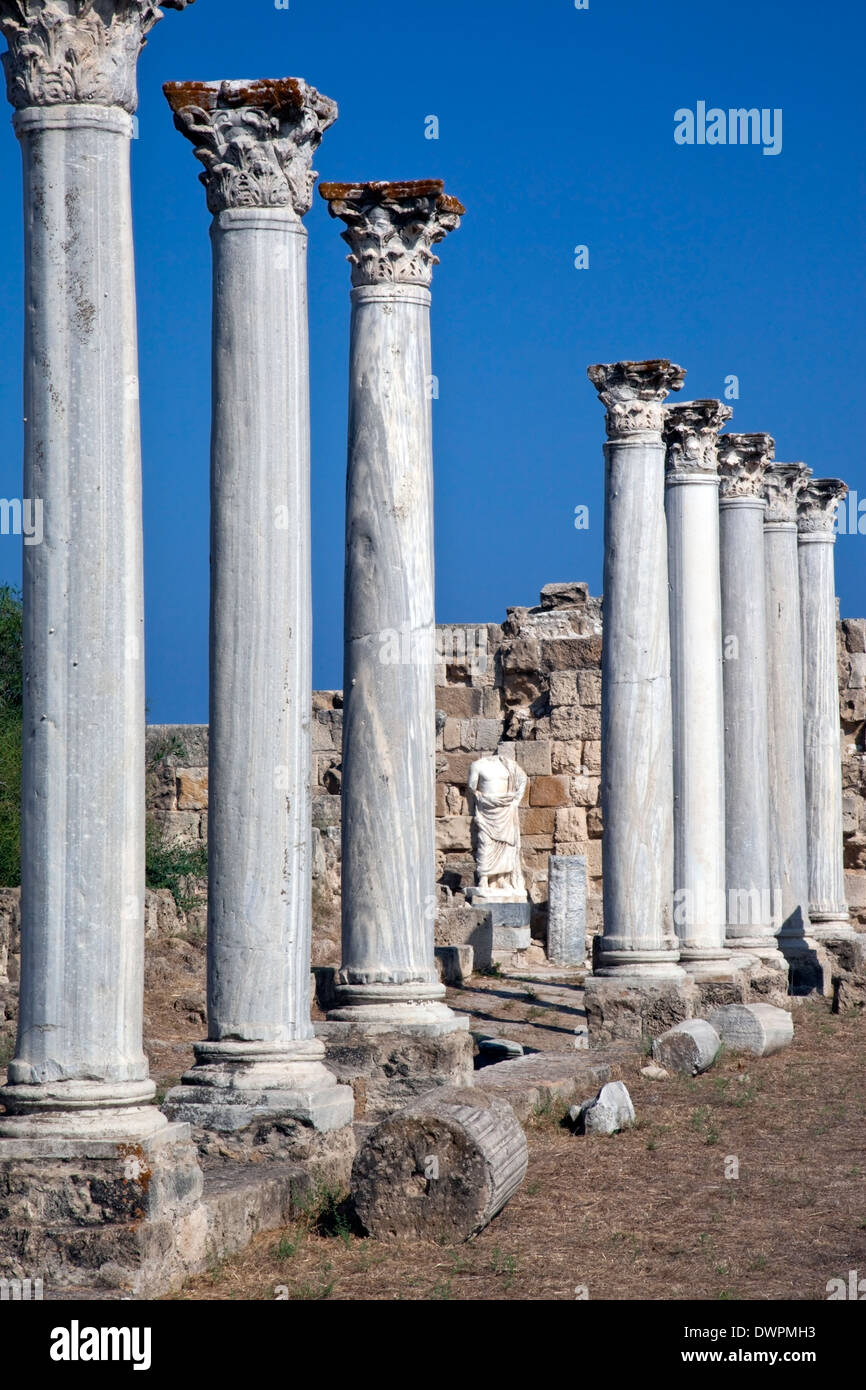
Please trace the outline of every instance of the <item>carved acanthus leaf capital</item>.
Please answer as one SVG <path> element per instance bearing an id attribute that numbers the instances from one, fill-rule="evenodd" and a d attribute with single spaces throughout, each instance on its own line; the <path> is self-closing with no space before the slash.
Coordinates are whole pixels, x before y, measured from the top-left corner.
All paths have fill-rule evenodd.
<path id="1" fill-rule="evenodd" d="M 848 486 L 843 480 L 828 478 L 813 478 L 808 481 L 799 498 L 798 515 L 798 530 L 804 534 L 819 534 L 834 535 L 837 510 L 839 503 L 848 493 Z"/>
<path id="2" fill-rule="evenodd" d="M 715 399 L 710 399 L 676 404 L 665 408 L 663 436 L 667 447 L 666 469 L 669 476 L 696 474 L 716 475 L 718 469 L 717 450 L 719 429 L 733 414 L 732 408 Z"/>
<path id="3" fill-rule="evenodd" d="M 764 494 L 767 505 L 764 521 L 769 524 L 796 524 L 798 519 L 798 501 L 810 478 L 812 470 L 801 462 L 789 463 L 778 463 L 771 464 L 767 469 L 764 478 Z"/>
<path id="4" fill-rule="evenodd" d="M 2 55 L 9 101 L 16 108 L 82 103 L 121 107 L 131 114 L 137 107 L 136 71 L 138 59 L 151 29 L 164 15 L 155 0 L 0 0 L 0 30 L 8 41 L 8 51 Z M 194 0 L 160 0 L 164 8 L 182 10 Z"/>
<path id="5" fill-rule="evenodd" d="M 324 131 L 337 119 L 337 104 L 300 79 L 286 78 L 273 80 L 169 83 L 162 88 L 172 109 L 176 128 L 192 142 L 196 156 L 206 168 L 199 178 L 206 188 L 208 207 L 213 214 L 236 208 L 288 208 L 300 219 L 310 209 L 316 172 L 311 165 Z"/>
<path id="6" fill-rule="evenodd" d="M 635 434 L 661 433 L 664 423 L 664 400 L 670 391 L 680 391 L 685 380 L 686 370 L 666 359 L 636 362 L 626 361 L 609 364 L 596 364 L 588 367 L 587 373 L 606 409 L 606 427 L 609 440 L 623 439 Z"/>
<path id="7" fill-rule="evenodd" d="M 720 477 L 720 493 L 722 498 L 752 498 L 763 500 L 764 475 L 773 460 L 775 441 L 769 434 L 762 433 L 740 434 L 720 434 L 717 447 Z"/>
<path id="8" fill-rule="evenodd" d="M 394 283 L 430 287 L 434 265 L 440 261 L 431 248 L 458 226 L 465 209 L 455 197 L 445 194 L 440 179 L 400 183 L 378 182 L 351 184 L 329 183 L 320 185 L 319 192 L 328 202 L 331 216 L 345 221 L 347 230 L 340 234 L 350 248 L 351 279 L 354 286 Z"/>

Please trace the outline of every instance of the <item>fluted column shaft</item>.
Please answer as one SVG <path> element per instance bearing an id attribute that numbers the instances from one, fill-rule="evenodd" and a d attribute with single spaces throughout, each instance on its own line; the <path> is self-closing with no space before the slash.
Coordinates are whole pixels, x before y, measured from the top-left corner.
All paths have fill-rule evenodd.
<path id="1" fill-rule="evenodd" d="M 602 781 L 604 880 L 604 927 L 597 973 L 651 979 L 683 979 L 673 922 L 673 781 L 667 551 L 664 499 L 663 401 L 669 390 L 682 388 L 684 370 L 665 361 L 595 365 L 587 371 L 607 410 L 605 456 L 604 640 L 602 662 Z"/>
<path id="2" fill-rule="evenodd" d="M 667 447 L 665 503 L 668 535 L 673 729 L 674 816 L 674 923 L 680 942 L 680 961 L 691 974 L 712 973 L 729 960 L 726 948 L 724 742 L 720 581 L 719 574 L 719 479 L 716 453 L 718 430 L 733 412 L 716 400 L 673 405 L 666 410 L 665 437 Z"/>
<path id="3" fill-rule="evenodd" d="M 0 3 L 0 27 L 10 43 L 4 65 L 23 157 L 25 220 L 24 496 L 43 502 L 44 541 L 24 549 L 23 583 L 22 954 L 18 1041 L 1 1100 L 8 1112 L 0 1121 L 1 1136 L 143 1137 L 166 1124 L 150 1101 L 154 1092 L 142 1046 L 144 902 L 144 664 L 141 481 L 135 291 L 129 167 L 137 53 L 160 12 L 151 4 L 123 0 L 83 17 L 75 7 L 4 3 Z"/>
<path id="4" fill-rule="evenodd" d="M 342 961 L 333 1020 L 363 1024 L 467 1026 L 444 1006 L 434 964 L 435 878 L 434 806 L 435 762 L 433 483 L 429 309 L 434 245 L 458 224 L 463 208 L 432 182 L 408 184 L 322 185 L 333 215 L 345 221 L 353 273 L 349 379 L 349 426 L 346 528 L 342 814 Z"/>
<path id="5" fill-rule="evenodd" d="M 224 1095 L 259 1093 L 255 1108 L 279 1109 L 326 1129 L 351 1119 L 351 1095 L 322 1064 L 324 1044 L 314 1037 L 310 1014 L 311 878 L 311 664 L 310 469 L 306 235 L 301 219 L 311 205 L 313 151 L 336 116 L 335 104 L 296 78 L 250 83 L 177 83 L 165 88 L 178 128 L 196 146 L 213 220 L 213 404 L 212 409 L 208 936 L 208 1040 L 195 1046 L 197 1064 L 165 1100 L 169 1114 L 215 1128 L 225 1127 Z"/>
<path id="6" fill-rule="evenodd" d="M 809 930 L 805 771 L 803 747 L 802 657 L 797 549 L 797 498 L 811 473 L 803 464 L 775 464 L 768 468 L 763 482 L 767 504 L 764 526 L 765 585 L 767 621 L 768 681 L 769 845 L 771 891 L 779 895 L 780 917 L 779 944 L 788 955 L 802 953 Z"/>
<path id="7" fill-rule="evenodd" d="M 808 886 L 811 935 L 820 940 L 850 939 L 854 934 L 849 918 L 844 875 L 840 731 L 834 559 L 835 530 L 834 523 L 838 503 L 848 490 L 845 484 L 836 479 L 815 479 L 805 488 L 799 506 L 798 558 L 802 632 L 805 776 L 808 835 Z"/>
<path id="8" fill-rule="evenodd" d="M 764 568 L 764 473 L 772 459 L 773 441 L 769 435 L 720 435 L 720 567 L 722 604 L 725 737 L 727 938 L 730 947 L 781 965 L 770 885 L 767 637 Z"/>

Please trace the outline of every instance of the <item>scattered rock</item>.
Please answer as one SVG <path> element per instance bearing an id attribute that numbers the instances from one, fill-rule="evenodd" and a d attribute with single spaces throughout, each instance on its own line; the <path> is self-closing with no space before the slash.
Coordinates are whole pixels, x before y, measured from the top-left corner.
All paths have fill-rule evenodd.
<path id="1" fill-rule="evenodd" d="M 684 1020 L 654 1040 L 652 1046 L 652 1056 L 656 1062 L 676 1072 L 689 1075 L 695 1075 L 705 1071 L 714 1063 L 721 1046 L 721 1036 L 710 1023 L 703 1019 Z"/>
<path id="2" fill-rule="evenodd" d="M 669 1073 L 664 1067 L 654 1064 L 648 1064 L 640 1069 L 642 1075 L 652 1080 L 660 1080 L 669 1078 Z"/>
<path id="3" fill-rule="evenodd" d="M 525 1056 L 522 1044 L 504 1038 L 494 1037 L 482 1037 L 477 1039 L 478 1055 L 477 1064 L 479 1068 Z"/>
<path id="4" fill-rule="evenodd" d="M 731 1005 L 715 1010 L 709 1017 L 709 1023 L 716 1030 L 725 1046 L 734 1051 L 746 1051 L 761 1056 L 773 1053 L 790 1044 L 793 1039 L 793 1018 L 786 1010 L 767 1004 L 746 1005 Z"/>
<path id="5" fill-rule="evenodd" d="M 570 1108 L 569 1117 L 575 1125 L 578 1133 L 609 1135 L 635 1125 L 635 1112 L 628 1090 L 623 1082 L 617 1081 L 605 1084 L 594 1099 Z"/>

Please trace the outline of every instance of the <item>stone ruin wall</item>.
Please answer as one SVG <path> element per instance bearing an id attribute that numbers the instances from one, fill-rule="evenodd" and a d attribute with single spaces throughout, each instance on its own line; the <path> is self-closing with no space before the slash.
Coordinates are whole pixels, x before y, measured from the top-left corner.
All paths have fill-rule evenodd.
<path id="1" fill-rule="evenodd" d="M 436 692 L 437 722 L 437 874 L 440 896 L 437 943 L 447 944 L 470 939 L 474 910 L 465 905 L 464 890 L 473 883 L 471 824 L 466 788 L 469 766 L 479 756 L 508 742 L 529 778 L 520 814 L 524 871 L 532 905 L 532 934 L 542 945 L 546 937 L 547 861 L 550 853 L 586 855 L 588 873 L 587 928 L 594 933 L 601 928 L 602 819 L 600 805 L 601 719 L 601 599 L 590 595 L 584 583 L 546 585 L 537 608 L 509 608 L 504 624 L 441 625 L 438 630 Z M 340 812 L 342 693 L 327 690 L 313 695 L 314 966 L 339 962 Z M 838 624 L 847 898 L 856 919 L 866 929 L 866 619 L 845 619 Z M 199 726 L 152 726 L 148 732 L 149 809 L 168 839 L 194 846 L 207 840 L 207 729 Z M 148 931 L 162 930 L 155 918 L 171 913 L 170 893 L 163 889 L 158 902 L 149 894 Z"/>

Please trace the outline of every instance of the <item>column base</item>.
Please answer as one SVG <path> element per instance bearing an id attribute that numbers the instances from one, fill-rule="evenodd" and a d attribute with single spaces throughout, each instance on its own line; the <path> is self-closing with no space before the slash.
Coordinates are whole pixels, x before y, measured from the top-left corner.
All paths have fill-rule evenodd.
<path id="1" fill-rule="evenodd" d="M 411 982 L 407 983 L 340 983 L 335 988 L 335 1006 L 328 1010 L 327 1022 L 348 1023 L 360 1028 L 369 1028 L 376 1032 L 413 1030 L 433 1036 L 451 1032 L 468 1030 L 468 1018 L 454 1013 L 443 1001 L 446 992 L 445 986 L 434 982 Z"/>
<path id="2" fill-rule="evenodd" d="M 325 1048 L 317 1038 L 296 1041 L 286 1046 L 234 1040 L 208 1041 L 194 1045 L 197 1063 L 166 1096 L 162 1107 L 169 1119 L 188 1123 L 198 1128 L 231 1134 L 261 1123 L 292 1122 L 323 1132 L 339 1129 L 353 1123 L 353 1099 L 350 1087 L 339 1085 L 333 1073 L 324 1065 Z"/>
<path id="3" fill-rule="evenodd" d="M 473 1040 L 465 1017 L 452 1014 L 444 1025 L 412 1025 L 396 1027 L 387 1023 L 356 1023 L 352 1021 L 330 1021 L 316 1024 L 317 1034 L 325 1044 L 328 1064 L 341 1081 L 349 1083 L 354 1091 L 357 1121 L 377 1121 L 401 1108 L 423 1094 L 439 1087 L 466 1087 L 474 1084 Z"/>
<path id="4" fill-rule="evenodd" d="M 843 913 L 822 913 L 810 909 L 810 920 L 811 924 L 810 935 L 815 941 L 838 942 L 854 940 L 858 935 L 851 925 L 850 916 L 847 912 Z"/>
<path id="5" fill-rule="evenodd" d="M 154 1103 L 156 1091 L 154 1083 L 149 1080 L 123 1083 L 105 1083 L 94 1081 L 61 1081 L 33 1084 L 13 1084 L 0 1088 L 0 1102 L 8 1112 L 0 1117 L 0 1139 L 138 1142 L 157 1134 L 166 1128 L 168 1121 Z"/>
<path id="6" fill-rule="evenodd" d="M 641 976 L 618 971 L 604 976 L 597 973 L 585 979 L 584 996 L 590 1048 L 594 1049 L 624 1042 L 640 1047 L 678 1023 L 695 1016 L 700 1004 L 699 986 L 681 970 L 679 977 Z"/>
<path id="7" fill-rule="evenodd" d="M 761 936 L 756 935 L 740 937 L 727 936 L 726 949 L 735 955 L 747 955 L 778 969 L 787 969 L 787 961 L 779 945 L 779 940 L 775 935 L 769 936 Z"/>
<path id="8" fill-rule="evenodd" d="M 745 953 L 735 953 L 724 948 L 720 951 L 698 955 L 681 955 L 681 965 L 690 979 L 713 981 L 731 981 L 737 976 L 754 968 L 757 963 L 757 958 Z"/>
<path id="9" fill-rule="evenodd" d="M 63 1287 L 121 1289 L 139 1298 L 150 1298 L 180 1287 L 185 1279 L 205 1266 L 208 1252 L 208 1218 L 202 1202 L 203 1177 L 187 1125 L 165 1126 L 159 1133 L 130 1142 L 91 1137 L 75 1139 L 52 1137 L 0 1139 L 0 1188 L 4 1193 L 4 1219 L 0 1224 L 0 1278 L 43 1278 L 47 1297 Z"/>
<path id="10" fill-rule="evenodd" d="M 629 980 L 634 980 L 637 985 L 641 982 L 684 982 L 687 974 L 679 963 L 679 951 L 664 950 L 656 951 L 622 951 L 606 949 L 602 941 L 593 974 L 600 978 L 617 978 L 624 984 Z"/>

